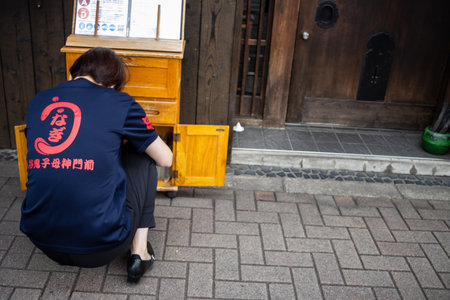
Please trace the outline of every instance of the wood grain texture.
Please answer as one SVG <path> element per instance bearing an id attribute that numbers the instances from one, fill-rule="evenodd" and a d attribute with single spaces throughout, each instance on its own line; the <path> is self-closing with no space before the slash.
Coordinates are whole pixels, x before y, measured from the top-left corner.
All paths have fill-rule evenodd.
<path id="1" fill-rule="evenodd" d="M 228 126 L 200 125 L 177 125 L 175 128 L 175 133 L 180 134 L 180 141 L 175 143 L 176 152 L 175 159 L 175 170 L 178 171 L 178 177 L 175 181 L 175 185 L 180 186 L 223 186 L 225 179 L 225 172 L 227 156 L 227 150 L 229 130 Z"/>
<path id="2" fill-rule="evenodd" d="M 39 8 L 34 1 L 30 1 L 30 14 L 32 42 L 34 71 L 34 75 L 36 87 L 36 92 L 51 88 L 66 80 L 65 79 L 64 54 L 60 53 L 59 49 L 63 46 L 65 41 L 64 30 L 64 18 L 62 1 L 42 2 Z"/>
<path id="3" fill-rule="evenodd" d="M 0 149 L 3 148 L 9 148 L 11 147 L 10 140 L 8 118 L 7 113 L 6 100 L 4 91 L 3 78 L 3 74 L 1 71 L 2 69 L 1 58 L 0 56 Z"/>
<path id="4" fill-rule="evenodd" d="M 383 128 L 413 130 L 420 130 L 429 124 L 433 114 L 434 107 L 430 105 L 420 105 L 405 103 L 387 103 L 368 101 L 357 101 L 350 99 L 346 100 L 338 99 L 312 98 L 304 97 L 304 111 L 303 122 L 307 124 L 332 124 L 344 126 L 375 128 Z"/>
<path id="5" fill-rule="evenodd" d="M 18 125 L 14 127 L 16 144 L 17 153 L 18 161 L 19 175 L 21 190 L 26 190 L 26 184 L 28 179 L 27 176 L 27 163 L 26 159 L 27 153 L 27 142 L 25 132 L 26 125 Z"/>
<path id="6" fill-rule="evenodd" d="M 35 86 L 30 26 L 30 20 L 28 12 L 28 0 L 6 1 L 1 10 L 1 19 L 0 32 L 2 36 L 2 41 L 0 44 L 0 52 L 2 64 L 2 68 L 4 89 L 4 95 L 6 102 L 10 136 L 11 140 L 10 146 L 15 148 L 14 125 L 25 123 L 26 112 L 29 103 L 35 93 Z"/>
<path id="7" fill-rule="evenodd" d="M 300 0 L 285 0 L 287 1 L 276 0 L 274 7 L 274 14 L 272 31 L 271 44 L 266 92 L 263 123 L 265 127 L 283 127 L 286 118 L 289 86 L 290 81 L 294 51 L 296 31 L 300 4 Z"/>
<path id="8" fill-rule="evenodd" d="M 405 0 L 396 1 L 380 0 L 361 1 L 353 0 L 337 1 L 339 12 L 339 19 L 333 27 L 324 30 L 317 26 L 314 19 L 317 1 L 303 1 L 300 16 L 295 53 L 295 57 L 289 96 L 287 122 L 296 123 L 309 122 L 317 117 L 310 113 L 324 115 L 331 111 L 323 105 L 324 112 L 311 109 L 311 102 L 304 103 L 305 99 L 318 99 L 317 109 L 323 104 L 322 99 L 332 99 L 331 106 L 340 101 L 356 98 L 364 55 L 367 50 L 367 41 L 374 34 L 381 31 L 387 32 L 393 37 L 395 45 L 393 52 L 394 57 L 384 102 L 375 105 L 381 111 L 388 113 L 394 102 L 405 109 L 411 109 L 412 118 L 403 123 L 409 124 L 409 129 L 416 129 L 431 121 L 430 108 L 438 107 L 438 98 L 444 66 L 448 56 L 450 19 L 447 17 L 450 6 L 450 2 L 443 0 L 431 2 L 416 0 L 411 1 Z M 357 121 L 358 116 L 354 116 L 355 111 L 349 104 L 347 112 L 340 106 L 340 112 L 342 119 L 350 120 L 355 119 L 355 124 L 344 122 L 350 126 L 360 126 L 363 122 Z M 374 107 L 366 102 L 360 103 L 354 100 L 355 107 L 360 107 L 365 104 L 368 111 Z M 310 37 L 307 41 L 300 39 L 303 31 L 310 32 Z M 399 124 L 387 121 L 379 127 L 388 128 L 392 124 L 398 128 Z M 321 122 L 334 124 L 335 118 L 330 118 L 328 123 L 324 118 Z M 371 121 L 373 116 L 368 116 L 371 127 L 378 122 Z M 393 110 L 391 118 L 396 119 L 397 111 Z M 367 112 L 360 112 L 362 116 L 367 116 Z M 373 112 L 374 116 L 379 112 Z M 430 119 L 424 121 L 425 117 Z"/>
<path id="9" fill-rule="evenodd" d="M 198 72 L 199 54 L 200 40 L 201 14 L 201 1 L 195 0 L 187 0 L 186 3 L 185 26 L 185 50 L 182 65 L 180 112 L 180 119 L 182 123 L 193 124 L 196 122 L 196 110 L 197 94 Z"/>
<path id="10" fill-rule="evenodd" d="M 236 1 L 232 0 L 226 0 L 222 1 L 202 1 L 202 20 L 200 46 L 200 53 L 198 75 L 198 91 L 197 104 L 196 123 L 201 124 L 228 124 L 228 116 L 230 73 L 231 57 L 232 51 L 234 18 Z"/>

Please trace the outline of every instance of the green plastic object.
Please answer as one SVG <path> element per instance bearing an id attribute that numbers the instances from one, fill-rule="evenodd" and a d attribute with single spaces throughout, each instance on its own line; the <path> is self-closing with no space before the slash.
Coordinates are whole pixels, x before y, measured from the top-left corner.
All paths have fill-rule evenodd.
<path id="1" fill-rule="evenodd" d="M 450 134 L 446 134 L 438 133 L 431 131 L 428 126 L 424 131 L 422 135 L 422 146 L 424 150 L 432 154 L 440 155 L 444 154 L 449 150 L 450 146 Z"/>

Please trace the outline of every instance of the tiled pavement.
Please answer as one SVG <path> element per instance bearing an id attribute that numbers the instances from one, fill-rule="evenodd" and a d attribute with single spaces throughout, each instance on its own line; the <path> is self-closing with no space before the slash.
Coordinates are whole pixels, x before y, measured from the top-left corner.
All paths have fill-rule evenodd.
<path id="1" fill-rule="evenodd" d="M 151 231 L 149 238 L 155 249 L 157 258 L 154 268 L 144 276 L 138 285 L 126 284 L 125 255 L 105 267 L 89 269 L 61 266 L 51 261 L 31 244 L 18 229 L 19 207 L 24 195 L 19 189 L 18 179 L 11 165 L 0 164 L 2 171 L 0 177 L 0 299 L 212 299 L 450 299 L 450 201 L 355 197 L 350 194 L 346 196 L 299 194 L 253 190 L 250 184 L 246 190 L 211 188 L 181 189 L 173 200 L 158 194 L 156 213 L 157 227 Z"/>

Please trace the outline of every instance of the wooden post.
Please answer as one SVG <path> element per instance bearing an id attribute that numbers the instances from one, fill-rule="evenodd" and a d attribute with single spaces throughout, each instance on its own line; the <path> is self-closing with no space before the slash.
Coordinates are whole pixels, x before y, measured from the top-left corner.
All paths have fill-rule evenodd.
<path id="1" fill-rule="evenodd" d="M 157 21 L 156 36 L 156 40 L 159 40 L 160 26 L 160 18 L 161 6 L 162 5 L 158 4 Z"/>
<path id="2" fill-rule="evenodd" d="M 98 26 L 99 10 L 100 4 L 100 0 L 97 0 L 96 7 L 96 13 L 94 29 L 94 36 L 97 36 Z"/>

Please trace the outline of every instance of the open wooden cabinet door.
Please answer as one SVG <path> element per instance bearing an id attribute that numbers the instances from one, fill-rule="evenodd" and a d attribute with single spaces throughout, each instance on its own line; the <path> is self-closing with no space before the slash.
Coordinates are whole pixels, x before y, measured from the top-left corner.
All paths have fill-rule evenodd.
<path id="1" fill-rule="evenodd" d="M 227 126 L 205 125 L 176 125 L 174 128 L 174 146 L 175 158 L 173 172 L 174 184 L 177 186 L 223 186 L 225 181 L 229 127 Z"/>

